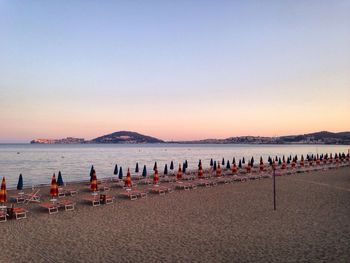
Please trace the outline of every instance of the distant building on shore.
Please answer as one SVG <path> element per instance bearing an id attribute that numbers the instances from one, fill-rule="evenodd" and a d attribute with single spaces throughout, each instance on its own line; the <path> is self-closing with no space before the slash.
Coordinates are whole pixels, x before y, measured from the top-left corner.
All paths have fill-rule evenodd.
<path id="1" fill-rule="evenodd" d="M 32 144 L 78 144 L 85 143 L 85 139 L 81 138 L 67 137 L 68 138 L 58 139 L 35 139 L 30 142 Z"/>

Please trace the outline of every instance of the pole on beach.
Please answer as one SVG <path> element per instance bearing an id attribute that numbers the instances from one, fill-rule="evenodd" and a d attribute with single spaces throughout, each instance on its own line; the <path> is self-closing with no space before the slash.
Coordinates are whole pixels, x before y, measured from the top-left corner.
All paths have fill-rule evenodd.
<path id="1" fill-rule="evenodd" d="M 275 174 L 275 170 L 276 170 L 274 166 L 273 169 L 273 202 L 274 210 L 276 210 L 276 187 Z"/>

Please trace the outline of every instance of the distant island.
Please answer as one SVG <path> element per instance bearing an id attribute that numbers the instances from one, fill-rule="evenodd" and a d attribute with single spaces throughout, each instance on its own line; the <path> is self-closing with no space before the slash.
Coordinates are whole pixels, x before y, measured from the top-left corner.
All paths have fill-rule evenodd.
<path id="1" fill-rule="evenodd" d="M 112 144 L 133 144 L 156 143 L 200 144 L 335 144 L 350 145 L 350 132 L 342 132 L 336 133 L 325 131 L 300 135 L 294 135 L 275 137 L 247 136 L 231 137 L 224 139 L 210 139 L 186 141 L 166 141 L 153 137 L 130 131 L 120 131 L 101 136 L 91 140 L 86 140 L 82 138 L 77 138 L 69 137 L 62 139 L 36 139 L 29 142 L 32 144 L 87 144 L 91 143 Z"/>

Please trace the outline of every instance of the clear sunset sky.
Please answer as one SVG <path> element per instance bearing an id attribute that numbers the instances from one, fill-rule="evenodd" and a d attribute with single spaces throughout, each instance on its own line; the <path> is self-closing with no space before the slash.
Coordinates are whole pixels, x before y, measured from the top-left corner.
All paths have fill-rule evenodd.
<path id="1" fill-rule="evenodd" d="M 243 135 L 262 135 L 273 136 L 311 132 L 323 130 L 336 131 L 350 131 L 350 1 L 131 1 L 32 1 L 0 0 L 0 142 L 26 142 L 34 138 L 59 138 L 71 136 L 89 139 L 119 130 L 131 130 L 168 140 L 187 139 L 220 138 Z"/>

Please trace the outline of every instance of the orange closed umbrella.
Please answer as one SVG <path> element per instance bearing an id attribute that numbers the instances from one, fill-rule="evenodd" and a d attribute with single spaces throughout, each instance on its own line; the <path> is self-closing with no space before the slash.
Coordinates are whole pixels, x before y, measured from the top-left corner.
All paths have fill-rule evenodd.
<path id="1" fill-rule="evenodd" d="M 94 192 L 98 190 L 97 182 L 97 178 L 95 170 L 93 168 L 92 174 L 92 178 L 90 187 L 93 192 Z"/>
<path id="2" fill-rule="evenodd" d="M 5 177 L 3 177 L 1 185 L 0 196 L 0 203 L 2 203 L 2 204 L 6 202 L 7 202 L 7 198 L 6 183 Z"/>
<path id="3" fill-rule="evenodd" d="M 220 164 L 219 162 L 216 170 L 216 176 L 219 177 L 221 176 L 221 172 L 222 172 L 220 165 Z"/>
<path id="4" fill-rule="evenodd" d="M 182 179 L 182 173 L 181 164 L 179 164 L 179 168 L 177 174 L 177 179 Z"/>
<path id="5" fill-rule="evenodd" d="M 234 163 L 232 167 L 232 173 L 235 174 L 237 173 L 237 167 L 235 163 Z"/>
<path id="6" fill-rule="evenodd" d="M 58 195 L 58 188 L 56 179 L 55 174 L 53 174 L 51 182 L 50 193 L 51 196 L 53 197 L 57 197 Z"/>
<path id="7" fill-rule="evenodd" d="M 157 184 L 159 179 L 158 173 L 158 169 L 156 168 L 154 172 L 153 183 L 153 184 Z"/>
<path id="8" fill-rule="evenodd" d="M 202 165 L 200 164 L 198 172 L 198 178 L 202 178 L 203 176 L 203 172 Z"/>
<path id="9" fill-rule="evenodd" d="M 128 167 L 127 176 L 126 177 L 124 186 L 127 187 L 131 187 L 132 185 L 131 176 L 129 168 Z"/>

